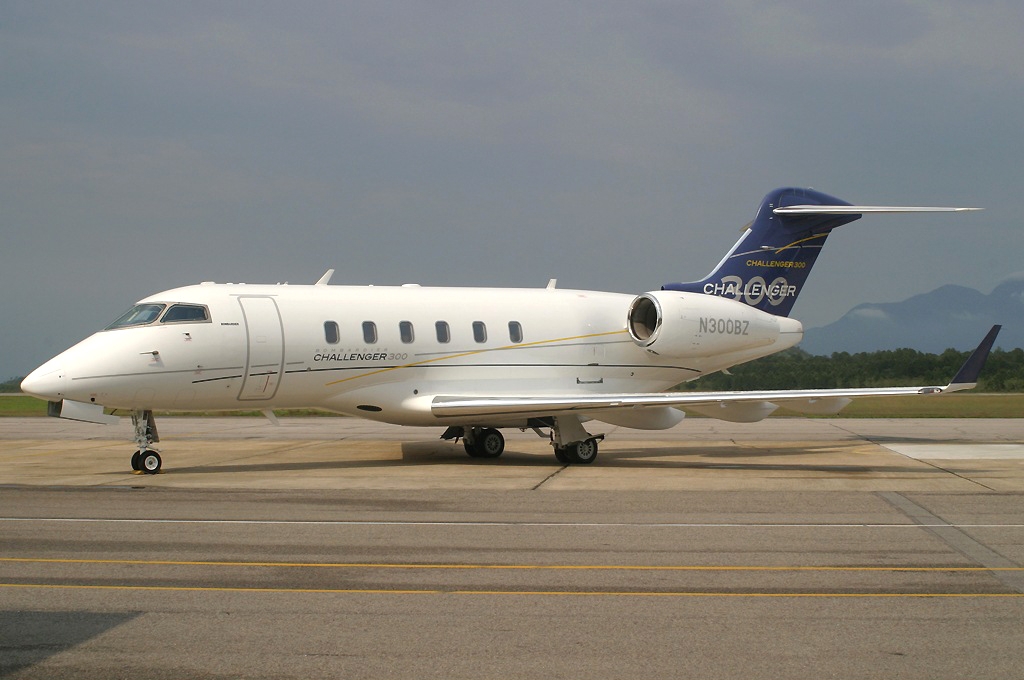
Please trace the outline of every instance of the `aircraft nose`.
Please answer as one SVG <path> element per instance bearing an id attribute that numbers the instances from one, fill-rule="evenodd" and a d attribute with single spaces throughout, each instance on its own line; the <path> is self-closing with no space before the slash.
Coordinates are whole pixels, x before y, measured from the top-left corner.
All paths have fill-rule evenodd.
<path id="1" fill-rule="evenodd" d="M 64 394 L 66 389 L 67 377 L 66 371 L 61 366 L 51 363 L 47 363 L 30 373 L 21 383 L 21 390 L 25 393 L 50 401 L 58 401 L 64 398 Z"/>

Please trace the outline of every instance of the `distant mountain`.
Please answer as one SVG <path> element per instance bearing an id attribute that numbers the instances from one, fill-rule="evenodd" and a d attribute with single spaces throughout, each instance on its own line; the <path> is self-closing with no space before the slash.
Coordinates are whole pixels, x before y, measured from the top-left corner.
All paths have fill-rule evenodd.
<path id="1" fill-rule="evenodd" d="M 950 285 L 895 303 L 870 303 L 857 306 L 837 321 L 826 326 L 807 330 L 800 348 L 812 354 L 826 355 L 836 352 L 868 352 L 884 349 L 911 348 L 930 353 L 939 353 L 951 347 L 962 351 L 974 348 L 991 325 L 1000 323 L 1003 327 L 996 344 L 1003 349 L 1024 348 L 1024 272 L 1003 281 L 988 295 L 967 287 Z"/>

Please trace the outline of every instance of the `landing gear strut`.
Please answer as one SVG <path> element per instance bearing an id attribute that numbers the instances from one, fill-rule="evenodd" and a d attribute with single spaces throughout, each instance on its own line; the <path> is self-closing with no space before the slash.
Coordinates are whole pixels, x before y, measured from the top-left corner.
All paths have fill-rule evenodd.
<path id="1" fill-rule="evenodd" d="M 152 447 L 153 443 L 160 441 L 152 411 L 145 411 L 133 411 L 131 416 L 134 428 L 135 440 L 138 450 L 131 456 L 131 466 L 133 471 L 145 474 L 158 474 L 162 465 L 162 460 L 157 449 Z"/>

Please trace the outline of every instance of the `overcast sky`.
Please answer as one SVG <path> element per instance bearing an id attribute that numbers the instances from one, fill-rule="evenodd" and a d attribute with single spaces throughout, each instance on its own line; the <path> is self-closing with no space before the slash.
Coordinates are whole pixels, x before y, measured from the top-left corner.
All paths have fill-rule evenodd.
<path id="1" fill-rule="evenodd" d="M 1023 266 L 1024 6 L 1017 1 L 697 2 L 341 2 L 7 2 L 0 14 L 0 312 L 0 378 L 22 374 L 117 317 L 138 298 L 202 280 L 310 283 L 335 267 L 334 283 L 538 286 L 557 276 L 560 286 L 637 293 L 705 275 L 733 243 L 767 191 L 782 185 L 811 186 L 853 203 L 982 206 L 982 213 L 870 217 L 844 227 L 832 237 L 793 312 L 810 327 L 825 325 L 859 303 L 896 301 L 953 282 L 987 291 Z"/>

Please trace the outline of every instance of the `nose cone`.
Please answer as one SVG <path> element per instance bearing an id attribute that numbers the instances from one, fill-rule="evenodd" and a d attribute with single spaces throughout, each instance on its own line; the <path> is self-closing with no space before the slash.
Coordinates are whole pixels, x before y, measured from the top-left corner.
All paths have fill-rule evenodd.
<path id="1" fill-rule="evenodd" d="M 21 390 L 25 393 L 49 401 L 58 401 L 64 399 L 67 383 L 67 375 L 63 367 L 56 363 L 51 361 L 31 372 L 21 383 Z"/>

